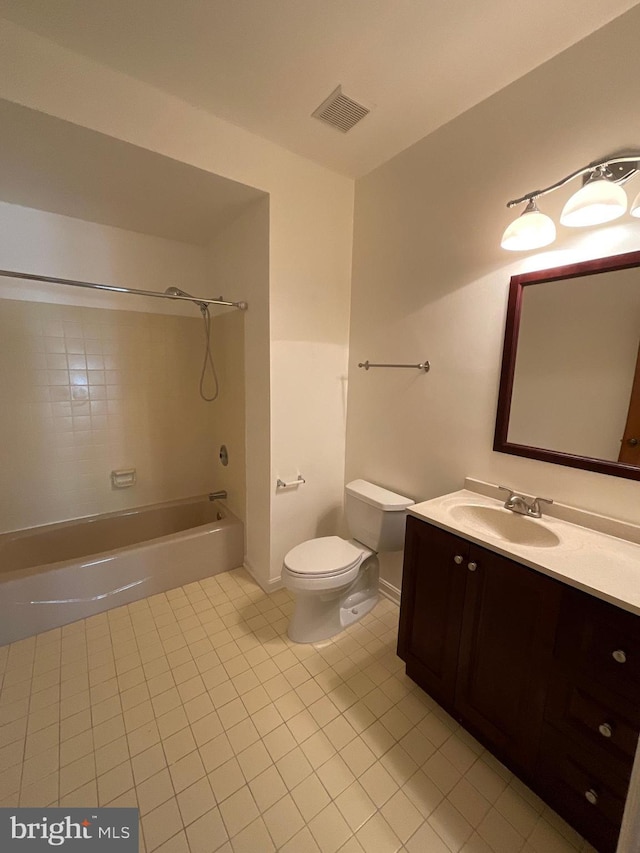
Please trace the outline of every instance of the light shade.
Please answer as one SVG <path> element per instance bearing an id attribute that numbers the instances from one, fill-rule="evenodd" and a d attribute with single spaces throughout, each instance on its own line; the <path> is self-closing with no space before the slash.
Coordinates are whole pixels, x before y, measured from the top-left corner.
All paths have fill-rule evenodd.
<path id="1" fill-rule="evenodd" d="M 640 191 L 632 203 L 630 209 L 630 214 L 636 218 L 640 218 Z"/>
<path id="2" fill-rule="evenodd" d="M 512 251 L 525 251 L 540 248 L 548 245 L 554 241 L 556 236 L 556 228 L 552 219 L 538 210 L 535 201 L 530 200 L 524 212 L 508 226 L 503 235 L 501 243 L 502 248 Z"/>
<path id="3" fill-rule="evenodd" d="M 561 224 L 571 227 L 580 227 L 605 223 L 616 219 L 624 214 L 627 208 L 627 197 L 622 187 L 605 178 L 597 177 L 590 180 L 580 189 L 569 198 L 562 211 L 560 219 Z"/>

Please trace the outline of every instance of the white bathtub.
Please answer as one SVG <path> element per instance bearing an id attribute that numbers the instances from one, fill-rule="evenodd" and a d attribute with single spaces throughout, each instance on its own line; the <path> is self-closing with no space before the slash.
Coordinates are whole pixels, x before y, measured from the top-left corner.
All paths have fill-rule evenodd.
<path id="1" fill-rule="evenodd" d="M 0 645 L 28 637 L 138 599 L 238 567 L 243 563 L 243 524 L 219 502 L 201 497 L 34 528 L 0 535 Z"/>

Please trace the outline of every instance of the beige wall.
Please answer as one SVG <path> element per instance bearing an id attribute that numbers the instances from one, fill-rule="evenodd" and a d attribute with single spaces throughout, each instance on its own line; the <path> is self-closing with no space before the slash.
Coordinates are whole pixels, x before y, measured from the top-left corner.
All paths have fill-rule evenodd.
<path id="1" fill-rule="evenodd" d="M 226 298 L 247 301 L 250 308 L 245 312 L 232 312 L 224 315 L 226 340 L 224 364 L 229 372 L 227 386 L 237 404 L 233 408 L 225 407 L 230 416 L 224 430 L 230 454 L 229 468 L 219 468 L 224 488 L 229 481 L 230 498 L 235 479 L 236 451 L 246 448 L 246 488 L 245 563 L 256 574 L 270 548 L 270 521 L 269 514 L 271 429 L 268 414 L 270 410 L 270 386 L 268 380 L 269 352 L 269 200 L 264 199 L 251 206 L 244 214 L 218 233 L 208 248 L 208 266 L 214 292 L 223 292 Z M 242 408 L 242 424 L 238 421 Z"/>
<path id="2" fill-rule="evenodd" d="M 640 248 L 640 221 L 627 218 L 611 226 L 574 233 L 560 228 L 560 241 L 551 250 L 517 257 L 498 248 L 502 231 L 514 215 L 504 207 L 507 200 L 554 181 L 598 157 L 638 141 L 640 55 L 637 50 L 640 9 L 637 8 L 429 136 L 357 183 L 351 318 L 347 477 L 362 476 L 421 500 L 461 488 L 466 475 L 636 522 L 640 521 L 639 483 L 492 452 L 499 374 L 509 278 L 516 273 Z M 415 362 L 431 359 L 431 372 L 357 369 L 357 361 Z M 541 201 L 541 207 L 556 218 L 572 187 Z M 640 187 L 637 179 L 628 186 L 632 197 Z M 397 570 L 388 579 L 397 586 L 400 580 Z"/>
<path id="3" fill-rule="evenodd" d="M 253 521 L 264 528 L 255 533 L 263 544 L 252 560 L 252 569 L 263 586 L 278 582 L 285 550 L 303 539 L 319 518 L 338 514 L 342 504 L 344 465 L 344 430 L 322 428 L 327 420 L 344 419 L 344 385 L 347 361 L 353 213 L 353 182 L 162 92 L 62 48 L 19 27 L 0 20 L 0 97 L 119 138 L 268 192 L 270 213 L 269 232 L 269 358 L 246 367 L 255 372 L 255 381 L 271 391 L 271 411 L 265 406 L 268 396 L 263 393 L 260 423 L 270 430 L 269 490 L 259 481 L 252 483 L 253 469 L 248 466 L 248 490 L 254 489 L 261 506 Z M 284 498 L 274 493 L 276 476 L 293 468 L 313 472 L 304 490 Z M 296 443 L 290 441 L 292 427 L 288 415 L 293 406 L 305 414 L 296 430 Z M 318 372 L 321 381 L 309 382 L 309 364 Z"/>

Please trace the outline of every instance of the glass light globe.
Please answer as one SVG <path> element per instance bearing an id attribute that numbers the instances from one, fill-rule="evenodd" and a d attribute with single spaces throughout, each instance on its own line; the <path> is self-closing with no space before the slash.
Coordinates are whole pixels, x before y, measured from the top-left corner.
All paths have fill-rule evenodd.
<path id="1" fill-rule="evenodd" d="M 525 251 L 540 248 L 548 245 L 554 241 L 556 236 L 556 228 L 552 219 L 538 210 L 535 201 L 531 200 L 523 213 L 506 228 L 501 241 L 501 247 L 510 251 Z"/>
<path id="2" fill-rule="evenodd" d="M 630 210 L 630 214 L 636 218 L 640 218 L 640 193 L 638 193 L 631 205 Z"/>
<path id="3" fill-rule="evenodd" d="M 626 212 L 628 200 L 622 187 L 605 178 L 599 177 L 589 181 L 568 199 L 562 211 L 560 219 L 561 224 L 571 227 L 581 227 L 605 223 L 617 219 Z"/>

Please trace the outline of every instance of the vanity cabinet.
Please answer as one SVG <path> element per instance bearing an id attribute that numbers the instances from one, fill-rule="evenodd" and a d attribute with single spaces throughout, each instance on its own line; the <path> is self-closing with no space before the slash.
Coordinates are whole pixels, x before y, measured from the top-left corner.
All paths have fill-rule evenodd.
<path id="1" fill-rule="evenodd" d="M 539 789 L 550 803 L 601 851 L 615 850 L 640 729 L 640 618 L 605 602 L 567 587 L 564 593 L 558 626 L 536 774 L 539 781 Z"/>
<path id="2" fill-rule="evenodd" d="M 552 656 L 556 622 L 562 593 L 562 585 L 528 568 L 514 569 L 513 561 L 409 515 L 407 521 L 398 653 L 406 663 L 407 673 L 500 758 L 524 769 L 533 766 L 544 710 L 544 685 Z"/>
<path id="3" fill-rule="evenodd" d="M 603 853 L 615 851 L 640 725 L 640 618 L 494 552 L 409 515 L 407 521 L 398 650 L 408 675 L 530 786 Z"/>

